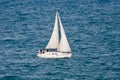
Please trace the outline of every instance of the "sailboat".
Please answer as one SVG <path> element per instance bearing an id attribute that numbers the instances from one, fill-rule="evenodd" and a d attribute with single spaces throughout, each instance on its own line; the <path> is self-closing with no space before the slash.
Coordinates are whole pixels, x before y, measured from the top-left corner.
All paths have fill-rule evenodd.
<path id="1" fill-rule="evenodd" d="M 71 58 L 72 54 L 71 49 L 68 42 L 64 29 L 62 23 L 58 12 L 56 12 L 55 23 L 54 24 L 54 28 L 50 39 L 45 49 L 43 50 L 39 50 L 38 54 L 36 55 L 40 58 Z"/>

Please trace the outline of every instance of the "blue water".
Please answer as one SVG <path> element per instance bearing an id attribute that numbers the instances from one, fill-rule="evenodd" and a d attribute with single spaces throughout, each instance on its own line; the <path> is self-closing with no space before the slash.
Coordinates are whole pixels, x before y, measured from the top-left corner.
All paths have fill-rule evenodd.
<path id="1" fill-rule="evenodd" d="M 0 0 L 0 80 L 120 80 L 120 0 Z M 73 55 L 71 59 L 41 59 L 36 56 L 39 49 L 44 49 L 51 35 L 54 23 L 56 9 L 59 9 L 59 11 L 66 34 L 72 50 Z"/>

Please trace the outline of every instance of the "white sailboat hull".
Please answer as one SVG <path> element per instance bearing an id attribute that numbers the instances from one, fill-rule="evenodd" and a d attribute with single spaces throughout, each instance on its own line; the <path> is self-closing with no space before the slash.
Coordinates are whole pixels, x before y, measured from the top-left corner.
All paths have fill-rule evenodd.
<path id="1" fill-rule="evenodd" d="M 39 53 L 36 55 L 40 58 L 71 58 L 72 54 L 73 53 L 68 53 L 56 52 L 45 52 L 43 53 Z"/>

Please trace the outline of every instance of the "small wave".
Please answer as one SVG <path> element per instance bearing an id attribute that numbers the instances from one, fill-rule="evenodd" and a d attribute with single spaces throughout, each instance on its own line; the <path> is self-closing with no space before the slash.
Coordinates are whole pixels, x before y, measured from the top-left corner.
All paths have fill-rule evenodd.
<path id="1" fill-rule="evenodd" d="M 1 80 L 23 80 L 21 77 L 17 76 L 5 76 L 0 79 Z"/>
<path id="2" fill-rule="evenodd" d="M 3 45 L 7 44 L 11 44 L 16 43 L 16 40 L 12 39 L 3 39 L 5 40 L 0 40 L 0 44 L 5 44 Z"/>
<path id="3" fill-rule="evenodd" d="M 72 42 L 80 42 L 80 40 L 75 40 Z"/>
<path id="4" fill-rule="evenodd" d="M 7 38 L 9 39 L 4 39 L 0 41 L 7 42 L 15 42 L 15 40 L 11 38 Z"/>
<path id="5" fill-rule="evenodd" d="M 35 68 L 40 66 L 38 65 L 32 65 L 28 64 L 27 66 L 27 64 L 23 66 L 28 67 L 34 67 Z"/>
<path id="6" fill-rule="evenodd" d="M 49 72 L 45 73 L 45 75 L 55 75 L 57 74 L 52 72 Z"/>

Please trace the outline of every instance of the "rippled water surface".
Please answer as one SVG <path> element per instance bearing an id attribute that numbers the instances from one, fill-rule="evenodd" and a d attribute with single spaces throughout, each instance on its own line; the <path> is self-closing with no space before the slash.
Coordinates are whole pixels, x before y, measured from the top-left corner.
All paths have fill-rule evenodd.
<path id="1" fill-rule="evenodd" d="M 0 80 L 120 80 L 120 0 L 0 0 Z M 59 9 L 59 11 L 62 21 L 64 27 L 72 50 L 73 55 L 71 59 L 41 59 L 36 56 L 39 49 L 44 49 L 49 39 L 52 32 L 55 17 L 56 9 Z"/>

